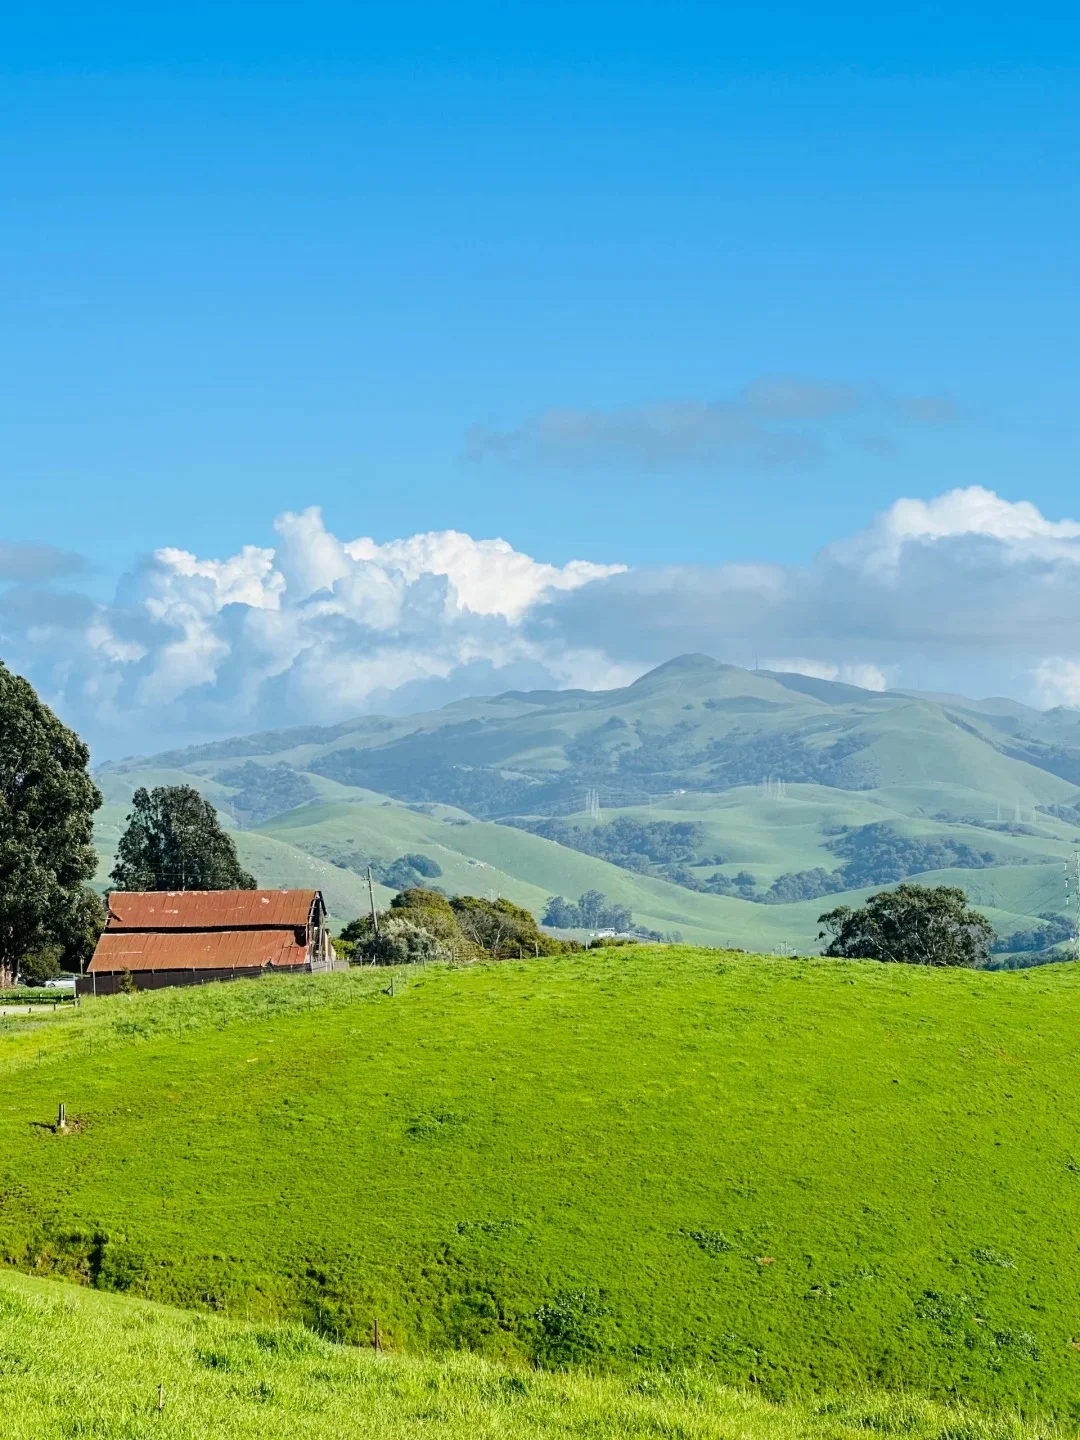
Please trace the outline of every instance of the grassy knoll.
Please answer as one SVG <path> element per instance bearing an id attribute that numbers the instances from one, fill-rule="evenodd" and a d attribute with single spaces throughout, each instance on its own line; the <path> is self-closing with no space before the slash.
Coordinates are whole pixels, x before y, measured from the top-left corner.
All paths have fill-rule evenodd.
<path id="1" fill-rule="evenodd" d="M 239 1322 L 0 1273 L 0 1402 L 5 1440 L 47 1440 L 83 1436 L 138 1440 L 151 1435 L 166 1440 L 324 1440 L 375 1434 L 385 1440 L 530 1440 L 675 1436 L 690 1440 L 853 1440 L 870 1433 L 932 1440 L 1050 1440 L 1059 1433 L 1053 1426 L 984 1417 L 973 1408 L 869 1393 L 773 1405 L 762 1398 L 724 1388 L 703 1371 L 643 1374 L 630 1379 L 508 1370 L 471 1355 L 426 1359 L 347 1349 L 299 1327 Z"/>
<path id="2" fill-rule="evenodd" d="M 708 1364 L 718 1379 L 782 1397 L 869 1384 L 1080 1418 L 1080 1310 L 1076 1218 L 1080 1204 L 1080 968 L 1070 965 L 1016 974 L 938 973 L 864 963 L 774 961 L 669 947 L 400 974 L 390 997 L 385 972 L 280 979 L 96 1001 L 48 1022 L 0 1021 L 0 1256 L 24 1268 L 65 1272 L 135 1295 L 264 1319 L 292 1316 L 333 1337 L 366 1341 L 376 1316 L 395 1349 L 416 1354 L 456 1346 L 514 1363 L 581 1364 L 616 1371 Z M 47 1128 L 61 1099 L 78 1126 L 68 1135 Z"/>

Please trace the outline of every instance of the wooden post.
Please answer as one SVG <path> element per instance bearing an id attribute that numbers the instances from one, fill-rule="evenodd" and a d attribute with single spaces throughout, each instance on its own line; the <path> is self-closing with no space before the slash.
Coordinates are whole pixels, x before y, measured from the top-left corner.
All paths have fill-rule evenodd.
<path id="1" fill-rule="evenodd" d="M 376 1352 L 381 1351 L 381 1338 L 379 1322 L 377 1316 L 374 1321 L 374 1348 Z"/>
<path id="2" fill-rule="evenodd" d="M 66 1130 L 66 1108 L 64 1102 L 60 1102 L 58 1110 L 57 1125 L 56 1127 L 58 1132 L 62 1132 Z"/>
<path id="3" fill-rule="evenodd" d="M 157 1407 L 159 1414 L 164 1410 L 164 1389 L 163 1384 L 159 1383 L 158 1388 L 158 1403 Z"/>

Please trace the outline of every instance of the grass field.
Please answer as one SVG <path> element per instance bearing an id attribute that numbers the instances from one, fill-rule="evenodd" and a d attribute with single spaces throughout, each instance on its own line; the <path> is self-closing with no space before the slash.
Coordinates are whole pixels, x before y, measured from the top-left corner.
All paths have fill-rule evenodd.
<path id="1" fill-rule="evenodd" d="M 366 1342 L 376 1317 L 394 1348 L 416 1354 L 463 1347 L 509 1363 L 582 1364 L 612 1371 L 707 1364 L 718 1379 L 780 1398 L 871 1384 L 1080 1419 L 1080 1301 L 1076 1286 L 1080 1192 L 1080 968 L 1068 965 L 1017 974 L 952 973 L 829 961 L 782 962 L 671 947 L 398 974 L 391 997 L 384 972 L 286 978 L 100 1000 L 48 1021 L 0 1020 L 0 1256 L 26 1270 L 63 1272 L 129 1294 L 261 1320 L 291 1316 L 332 1337 Z M 61 1100 L 76 1123 L 67 1135 L 50 1129 Z"/>
<path id="2" fill-rule="evenodd" d="M 627 1378 L 506 1369 L 468 1354 L 433 1359 L 359 1351 L 335 1344 L 299 1327 L 250 1323 L 190 1313 L 0 1272 L 0 1406 L 5 1440 L 68 1440 L 79 1435 L 107 1440 L 208 1440 L 354 1440 L 361 1435 L 393 1440 L 650 1440 L 858 1440 L 868 1433 L 917 1440 L 1052 1440 L 1063 1433 L 1052 1425 L 986 1417 L 973 1407 L 870 1393 L 771 1404 L 763 1398 L 723 1387 L 705 1372 L 646 1373 Z"/>

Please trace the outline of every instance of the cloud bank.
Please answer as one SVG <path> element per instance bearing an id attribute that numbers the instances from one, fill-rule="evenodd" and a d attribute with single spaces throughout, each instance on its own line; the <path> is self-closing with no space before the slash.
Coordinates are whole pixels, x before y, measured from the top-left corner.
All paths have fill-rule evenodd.
<path id="1" fill-rule="evenodd" d="M 247 546 L 220 560 L 165 546 L 122 580 L 112 601 L 103 604 L 58 583 L 74 566 L 47 547 L 0 547 L 0 655 L 32 679 L 60 715 L 88 735 L 99 756 L 147 751 L 221 735 L 292 724 L 331 723 L 365 711 L 422 709 L 470 694 L 539 687 L 602 688 L 622 684 L 678 653 L 700 650 L 732 663 L 795 670 L 877 690 L 886 686 L 1012 695 L 1042 705 L 1080 705 L 1080 521 L 1047 519 L 1034 507 L 974 486 L 927 500 L 900 499 L 859 534 L 840 538 L 801 568 L 764 563 L 632 570 L 618 564 L 545 564 L 501 541 L 445 531 L 380 543 L 366 537 L 345 542 L 329 532 L 317 508 L 279 517 L 274 547 Z"/>

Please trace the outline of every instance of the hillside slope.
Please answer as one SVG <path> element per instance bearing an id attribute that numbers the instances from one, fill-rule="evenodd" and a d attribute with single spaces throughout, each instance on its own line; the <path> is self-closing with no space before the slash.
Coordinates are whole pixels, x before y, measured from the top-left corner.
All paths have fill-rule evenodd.
<path id="1" fill-rule="evenodd" d="M 988 701 L 957 704 L 895 692 L 873 692 L 801 676 L 746 671 L 702 656 L 683 656 L 657 668 L 626 688 L 605 692 L 524 692 L 457 702 L 436 712 L 399 718 L 371 717 L 331 727 L 274 732 L 173 752 L 154 761 L 229 783 L 252 757 L 408 801 L 450 802 L 489 819 L 519 813 L 557 813 L 579 809 L 582 789 L 598 787 L 609 806 L 635 805 L 676 789 L 718 792 L 770 776 L 852 790 L 929 781 L 959 785 L 1011 807 L 1071 801 L 1080 777 L 1080 717 L 1070 712 L 1044 713 L 1012 705 L 1007 716 L 987 712 Z"/>
<path id="2" fill-rule="evenodd" d="M 1080 1416 L 1080 1314 L 1073 1277 L 1080 1257 L 1073 1223 L 1080 1198 L 1079 968 L 1065 965 L 1012 975 L 928 972 L 866 963 L 772 961 L 663 947 L 399 975 L 393 997 L 372 971 L 103 999 L 55 1021 L 4 1020 L 0 1026 L 0 1257 L 26 1267 L 73 1273 L 136 1295 L 260 1316 L 293 1316 L 348 1338 L 365 1339 L 377 1315 L 392 1345 L 412 1351 L 466 1346 L 505 1359 L 575 1359 L 608 1366 L 709 1362 L 720 1379 L 786 1393 L 872 1382 Z M 47 1128 L 63 1099 L 78 1128 L 63 1137 Z"/>
<path id="3" fill-rule="evenodd" d="M 548 897 L 599 889 L 647 930 L 696 942 L 812 952 L 821 911 L 904 877 L 959 884 L 989 912 L 1008 952 L 1014 932 L 1023 951 L 1016 960 L 1055 958 L 1063 931 L 1043 918 L 1065 916 L 1064 864 L 1080 844 L 1080 725 L 1073 711 L 1038 712 L 1011 702 L 872 692 L 803 676 L 744 671 L 700 656 L 683 656 L 616 692 L 523 692 L 465 701 L 425 715 L 361 720 L 248 737 L 101 768 L 99 778 L 108 800 L 98 828 L 103 878 L 134 786 L 189 782 L 202 790 L 235 828 L 241 856 L 264 884 L 319 883 L 340 922 L 365 909 L 363 873 L 370 862 L 379 874 L 403 855 L 420 853 L 441 867 L 440 886 L 450 891 L 504 895 L 542 915 Z M 599 822 L 694 829 L 678 864 L 634 863 L 582 851 L 582 834 L 596 827 Z M 841 872 L 842 864 L 864 841 L 893 862 Z M 566 821 L 560 833 L 523 835 L 551 816 Z"/>
<path id="4" fill-rule="evenodd" d="M 429 1359 L 346 1348 L 302 1329 L 192 1313 L 0 1271 L 0 1329 L 4 1342 L 0 1388 L 5 1440 L 70 1440 L 74 1436 L 124 1437 L 149 1434 L 169 1440 L 340 1440 L 374 1434 L 382 1440 L 597 1440 L 654 1440 L 657 1435 L 704 1440 L 859 1440 L 869 1430 L 927 1440 L 960 1435 L 978 1440 L 1054 1440 L 1056 1427 L 982 1415 L 973 1407 L 864 1392 L 773 1405 L 758 1396 L 726 1389 L 705 1373 L 648 1373 L 630 1378 L 509 1370 L 466 1354 Z"/>

